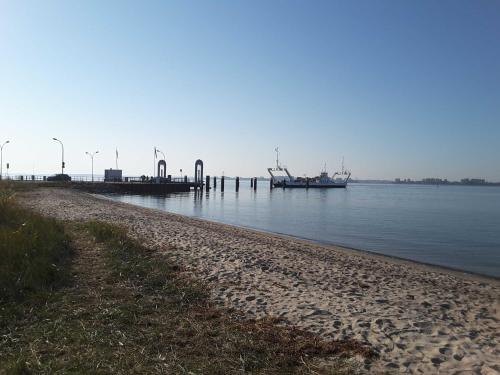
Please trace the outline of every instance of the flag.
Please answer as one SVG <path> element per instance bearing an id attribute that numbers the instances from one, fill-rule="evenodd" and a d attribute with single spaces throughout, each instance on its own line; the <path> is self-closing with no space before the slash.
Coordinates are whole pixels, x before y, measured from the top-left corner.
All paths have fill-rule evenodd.
<path id="1" fill-rule="evenodd" d="M 116 159 L 118 159 L 118 151 L 116 148 Z"/>

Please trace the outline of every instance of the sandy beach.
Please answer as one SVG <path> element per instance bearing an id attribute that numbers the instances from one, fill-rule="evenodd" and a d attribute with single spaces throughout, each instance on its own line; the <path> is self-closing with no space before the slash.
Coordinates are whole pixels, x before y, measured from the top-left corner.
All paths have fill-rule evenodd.
<path id="1" fill-rule="evenodd" d="M 172 254 L 196 277 L 208 283 L 211 287 L 213 299 L 224 306 L 237 309 L 250 318 L 281 317 L 284 323 L 317 333 L 323 337 L 337 339 L 350 338 L 369 343 L 379 352 L 380 358 L 374 363 L 366 365 L 365 370 L 370 373 L 445 374 L 500 374 L 500 285 L 499 281 L 340 248 L 313 243 L 139 207 L 68 189 L 39 189 L 19 195 L 18 199 L 22 204 L 44 214 L 64 220 L 101 220 L 123 225 L 146 245 L 158 251 Z"/>

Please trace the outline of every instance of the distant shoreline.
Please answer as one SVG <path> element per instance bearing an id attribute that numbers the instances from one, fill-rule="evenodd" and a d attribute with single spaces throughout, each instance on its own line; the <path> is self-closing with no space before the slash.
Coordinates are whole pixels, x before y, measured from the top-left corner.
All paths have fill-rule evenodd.
<path id="1" fill-rule="evenodd" d="M 494 182 L 476 183 L 472 183 L 450 182 L 441 182 L 435 183 L 425 182 L 413 181 L 411 182 L 392 182 L 392 184 L 399 185 L 420 185 L 437 186 L 460 186 L 481 187 L 496 186 L 496 187 L 500 186 L 500 182 Z"/>

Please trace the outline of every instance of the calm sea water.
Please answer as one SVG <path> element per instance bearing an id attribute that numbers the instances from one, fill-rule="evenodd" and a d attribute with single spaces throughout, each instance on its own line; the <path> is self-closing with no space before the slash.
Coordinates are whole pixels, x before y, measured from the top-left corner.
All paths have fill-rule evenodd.
<path id="1" fill-rule="evenodd" d="M 288 189 L 269 189 L 268 183 L 260 181 L 256 192 L 250 189 L 248 181 L 241 181 L 239 194 L 234 191 L 234 181 L 226 181 L 225 193 L 221 193 L 219 189 L 204 194 L 184 193 L 172 194 L 165 197 L 114 195 L 113 199 L 138 205 L 205 219 L 308 239 L 330 244 L 336 244 L 402 258 L 493 276 L 500 277 L 500 187 L 437 186 L 375 184 L 350 184 L 347 189 Z"/>

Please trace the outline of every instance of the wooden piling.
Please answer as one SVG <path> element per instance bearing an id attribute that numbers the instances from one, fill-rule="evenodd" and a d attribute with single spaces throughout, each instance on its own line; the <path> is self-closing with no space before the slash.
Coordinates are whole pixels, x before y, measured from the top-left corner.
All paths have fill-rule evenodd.
<path id="1" fill-rule="evenodd" d="M 273 185 L 273 178 L 271 178 L 270 181 L 270 189 L 272 190 L 274 186 Z"/>
<path id="2" fill-rule="evenodd" d="M 207 175 L 206 178 L 206 192 L 209 192 L 210 190 L 210 176 Z"/>
<path id="3" fill-rule="evenodd" d="M 251 186 L 249 187 L 253 188 L 253 184 L 254 180 L 252 177 L 250 181 L 251 182 Z"/>
<path id="4" fill-rule="evenodd" d="M 222 176 L 221 179 L 221 192 L 224 192 L 224 176 Z"/>
<path id="5" fill-rule="evenodd" d="M 213 186 L 214 190 L 216 190 L 217 184 L 217 178 L 215 175 L 213 178 Z"/>
<path id="6" fill-rule="evenodd" d="M 257 178 L 254 178 L 254 184 L 253 185 L 254 191 L 257 190 Z"/>
<path id="7" fill-rule="evenodd" d="M 239 177 L 236 177 L 236 192 L 240 191 L 239 190 L 239 186 L 240 180 L 239 182 Z"/>

